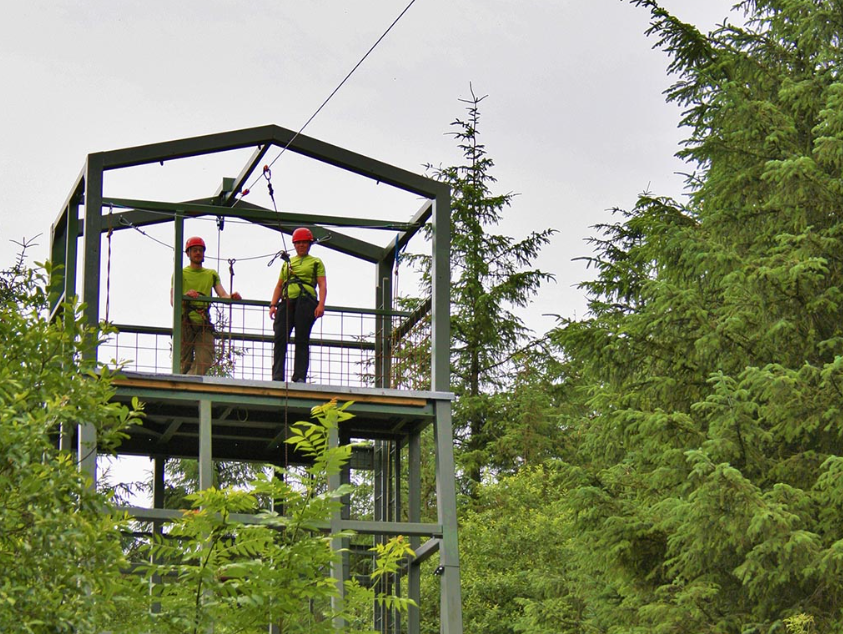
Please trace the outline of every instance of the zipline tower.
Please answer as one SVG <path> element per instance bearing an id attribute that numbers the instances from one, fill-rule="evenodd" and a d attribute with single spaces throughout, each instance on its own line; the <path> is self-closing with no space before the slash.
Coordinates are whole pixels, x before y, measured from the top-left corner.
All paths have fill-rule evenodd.
<path id="1" fill-rule="evenodd" d="M 441 633 L 462 633 L 449 365 L 450 192 L 447 185 L 277 126 L 267 126 L 90 154 L 52 228 L 51 261 L 64 267 L 50 282 L 56 297 L 55 313 L 66 298 L 81 297 L 86 321 L 93 326 L 107 316 L 111 279 L 111 240 L 114 232 L 132 229 L 142 232 L 154 225 L 171 225 L 173 286 L 179 298 L 186 219 L 215 218 L 220 228 L 226 219 L 259 227 L 280 237 L 301 225 L 310 226 L 323 247 L 373 266 L 373 285 L 367 290 L 362 282 L 358 296 L 371 298 L 369 307 L 328 306 L 323 322 L 335 319 L 332 331 L 315 332 L 311 341 L 313 377 L 309 384 L 289 384 L 270 381 L 272 337 L 267 321 L 268 291 L 263 299 L 216 300 L 227 317 L 226 349 L 236 352 L 234 370 L 222 376 L 194 377 L 179 374 L 181 302 L 174 301 L 172 326 L 163 327 L 140 323 L 116 323 L 119 334 L 87 353 L 103 360 L 117 359 L 125 362 L 123 377 L 117 380 L 116 402 L 130 402 L 135 396 L 143 402 L 145 415 L 119 449 L 120 454 L 146 456 L 155 461 L 153 503 L 150 508 L 129 507 L 133 516 L 160 529 L 160 522 L 180 515 L 180 510 L 164 508 L 164 462 L 170 458 L 198 458 L 200 488 L 211 486 L 214 461 L 229 460 L 286 465 L 285 446 L 289 424 L 309 418 L 311 408 L 330 400 L 351 401 L 354 418 L 343 424 L 334 442 L 369 441 L 353 455 L 345 480 L 352 469 L 372 470 L 375 489 L 373 519 L 354 519 L 347 505 L 332 521 L 332 531 L 350 529 L 379 541 L 398 535 L 406 536 L 417 554 L 394 583 L 406 583 L 406 594 L 420 604 L 421 563 L 438 554 Z M 258 182 L 266 158 L 274 152 L 289 152 L 419 197 L 422 206 L 400 221 L 331 215 L 315 212 L 282 212 L 246 202 L 244 197 L 251 178 Z M 252 149 L 238 176 L 222 179 L 223 185 L 208 197 L 184 201 L 143 200 L 104 195 L 105 179 L 128 169 Z M 426 224 L 431 227 L 431 300 L 412 312 L 394 310 L 394 266 L 397 255 Z M 437 522 L 422 522 L 421 432 L 432 426 L 434 434 Z M 401 376 L 401 348 L 413 333 L 429 341 L 430 354 L 422 388 Z M 89 425 L 63 430 L 61 443 L 79 452 L 81 467 L 95 480 L 97 471 L 96 433 Z M 375 608 L 376 627 L 383 633 L 420 632 L 419 611 L 414 608 L 405 620 Z M 390 240 L 384 244 L 339 232 L 345 227 L 351 232 L 390 230 Z M 342 582 L 351 575 L 347 554 L 332 573 Z M 138 266 L 143 267 L 143 254 L 137 253 Z M 162 294 L 171 280 L 162 279 Z"/>

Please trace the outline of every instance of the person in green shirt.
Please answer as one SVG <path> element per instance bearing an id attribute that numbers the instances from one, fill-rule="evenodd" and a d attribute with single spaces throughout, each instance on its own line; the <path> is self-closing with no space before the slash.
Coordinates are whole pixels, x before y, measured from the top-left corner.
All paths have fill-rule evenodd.
<path id="1" fill-rule="evenodd" d="M 327 291 L 326 271 L 322 260 L 308 254 L 315 238 L 308 228 L 298 228 L 291 234 L 296 256 L 284 260 L 278 282 L 274 289 L 268 314 L 274 321 L 274 347 L 272 381 L 286 381 L 286 355 L 291 333 L 295 330 L 295 345 L 294 368 L 291 380 L 295 383 L 305 383 L 309 365 L 310 334 L 315 321 L 324 314 Z"/>
<path id="2" fill-rule="evenodd" d="M 181 326 L 182 332 L 180 368 L 182 374 L 205 375 L 213 364 L 214 356 L 214 332 L 209 312 L 210 304 L 206 302 L 194 302 L 184 301 Z M 238 292 L 229 294 L 222 285 L 217 271 L 202 267 L 206 247 L 201 237 L 191 237 L 186 241 L 185 251 L 191 263 L 183 269 L 183 294 L 188 297 L 197 298 L 201 296 L 210 297 L 212 289 L 220 297 L 238 300 L 242 299 Z M 172 284 L 170 294 L 171 306 L 174 301 Z"/>

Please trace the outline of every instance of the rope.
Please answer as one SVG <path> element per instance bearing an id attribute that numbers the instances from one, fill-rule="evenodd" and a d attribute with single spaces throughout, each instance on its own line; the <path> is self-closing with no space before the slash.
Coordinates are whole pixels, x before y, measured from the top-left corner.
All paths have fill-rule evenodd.
<path id="1" fill-rule="evenodd" d="M 229 303 L 228 344 L 228 359 L 229 363 L 233 364 L 232 328 L 233 314 L 233 305 Z M 232 294 L 234 292 L 233 281 L 235 275 L 234 270 L 235 259 L 230 259 L 228 260 L 230 276 L 230 283 L 229 287 Z"/>
<path id="2" fill-rule="evenodd" d="M 141 234 L 159 244 L 172 250 L 173 250 L 173 246 L 163 242 L 145 232 L 123 217 L 121 217 L 120 222 L 123 225 L 133 229 L 137 231 Z"/>
<path id="3" fill-rule="evenodd" d="M 284 296 L 286 292 L 282 290 L 279 302 L 283 302 L 285 312 L 284 335 L 284 405 L 283 409 L 285 437 L 284 448 L 284 467 L 288 470 L 288 445 L 286 441 L 289 431 L 288 423 L 289 407 L 288 353 L 289 349 L 290 319 L 290 307 L 289 302 Z M 266 181 L 269 195 L 276 213 L 278 212 L 272 182 L 272 173 L 269 165 L 264 165 L 262 176 Z M 288 268 L 288 279 L 291 274 L 290 263 L 286 248 L 286 238 L 281 232 L 283 250 L 276 253 L 266 266 L 271 266 L 277 257 L 281 257 L 285 262 Z M 276 303 L 275 319 L 279 319 L 279 311 Z"/>
<path id="4" fill-rule="evenodd" d="M 398 22 L 417 0 L 410 0 L 409 4 L 402 11 L 355 65 L 337 86 L 310 117 L 301 127 L 279 153 L 264 169 L 265 171 L 274 165 L 275 163 L 284 153 L 304 130 L 315 118 L 327 104 L 348 80 L 351 76 L 362 64 Z M 260 177 L 258 177 L 245 192 L 248 192 L 259 181 Z"/>

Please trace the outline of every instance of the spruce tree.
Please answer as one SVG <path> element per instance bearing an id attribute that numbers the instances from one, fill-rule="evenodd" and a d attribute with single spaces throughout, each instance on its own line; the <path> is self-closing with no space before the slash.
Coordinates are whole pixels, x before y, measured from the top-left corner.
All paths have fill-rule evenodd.
<path id="1" fill-rule="evenodd" d="M 590 415 L 579 420 L 571 434 L 578 444 L 578 457 L 568 465 L 570 507 L 575 515 L 579 594 L 586 603 L 589 632 L 784 632 L 786 619 L 799 613 L 813 618 L 818 631 L 841 631 L 843 592 L 843 444 L 840 414 L 843 409 L 843 223 L 843 84 L 840 79 L 843 8 L 837 0 L 745 1 L 738 6 L 746 13 L 745 27 L 724 25 L 707 36 L 673 17 L 651 0 L 633 0 L 652 14 L 650 33 L 671 56 L 670 70 L 679 77 L 667 96 L 685 109 L 683 122 L 691 133 L 681 154 L 691 165 L 687 204 L 647 194 L 595 239 L 597 280 L 585 285 L 591 297 L 589 318 L 560 328 L 555 338 L 582 369 Z"/>
<path id="2" fill-rule="evenodd" d="M 532 263 L 555 231 L 551 228 L 531 233 L 521 240 L 491 232 L 500 222 L 513 201 L 514 193 L 495 194 L 492 189 L 497 179 L 491 174 L 494 162 L 479 139 L 480 103 L 486 97 L 477 97 L 472 89 L 470 99 L 459 100 L 466 104 L 468 118 L 455 120 L 453 135 L 463 156 L 463 164 L 434 168 L 428 165 L 434 176 L 451 187 L 451 271 L 452 389 L 457 396 L 454 419 L 459 440 L 458 457 L 466 475 L 469 492 L 480 481 L 482 469 L 490 461 L 488 450 L 493 439 L 505 432 L 504 423 L 506 416 L 496 395 L 511 385 L 517 369 L 516 356 L 525 353 L 530 347 L 532 334 L 515 311 L 528 305 L 544 283 L 553 279 L 551 274 L 532 267 Z"/>

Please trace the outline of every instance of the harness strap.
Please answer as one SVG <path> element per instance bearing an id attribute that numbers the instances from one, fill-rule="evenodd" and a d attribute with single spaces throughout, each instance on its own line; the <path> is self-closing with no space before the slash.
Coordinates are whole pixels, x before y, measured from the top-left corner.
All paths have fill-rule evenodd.
<path id="1" fill-rule="evenodd" d="M 310 284 L 303 280 L 297 275 L 293 273 L 289 260 L 286 264 L 288 273 L 288 277 L 284 282 L 282 289 L 282 297 L 285 299 L 289 299 L 288 292 L 289 285 L 294 284 L 298 285 L 301 294 L 309 296 L 313 299 L 317 299 L 316 290 L 316 267 L 313 268 L 313 278 L 314 278 Z M 313 288 L 313 292 L 308 291 L 308 287 Z"/>

